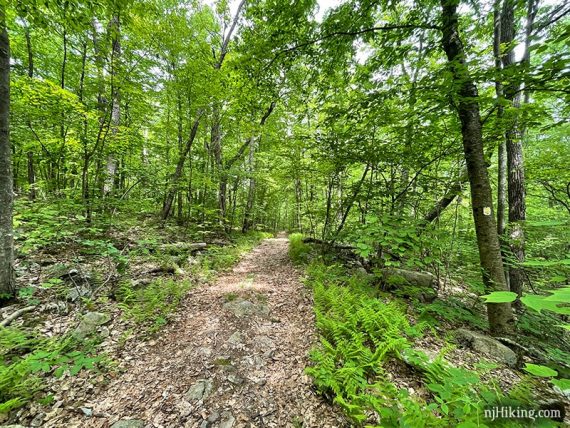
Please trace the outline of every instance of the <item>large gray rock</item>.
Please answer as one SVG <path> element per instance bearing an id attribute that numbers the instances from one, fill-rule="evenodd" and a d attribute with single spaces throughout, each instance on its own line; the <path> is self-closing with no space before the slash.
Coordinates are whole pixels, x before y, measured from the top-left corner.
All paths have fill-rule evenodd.
<path id="1" fill-rule="evenodd" d="M 483 353 L 491 357 L 495 360 L 503 363 L 511 367 L 516 367 L 518 359 L 515 352 L 492 337 L 480 333 L 465 329 L 457 329 L 455 333 L 455 337 L 458 342 L 469 347 L 478 352 Z"/>
<path id="2" fill-rule="evenodd" d="M 267 305 L 261 302 L 252 303 L 251 301 L 240 299 L 235 300 L 231 301 L 224 304 L 224 308 L 232 312 L 236 317 L 241 318 L 254 315 L 265 317 L 269 314 L 269 309 Z"/>
<path id="3" fill-rule="evenodd" d="M 107 323 L 111 320 L 111 317 L 107 314 L 96 312 L 89 312 L 84 315 L 80 323 L 74 332 L 73 336 L 78 339 L 83 339 L 93 334 L 97 331 L 99 327 Z"/>
<path id="4" fill-rule="evenodd" d="M 144 428 L 145 424 L 145 422 L 141 420 L 135 419 L 124 419 L 126 420 L 121 420 L 115 423 L 110 427 L 112 428 Z"/>
<path id="5" fill-rule="evenodd" d="M 186 400 L 193 401 L 206 400 L 210 394 L 212 390 L 212 380 L 204 379 L 199 380 L 193 385 L 188 390 L 185 395 Z"/>

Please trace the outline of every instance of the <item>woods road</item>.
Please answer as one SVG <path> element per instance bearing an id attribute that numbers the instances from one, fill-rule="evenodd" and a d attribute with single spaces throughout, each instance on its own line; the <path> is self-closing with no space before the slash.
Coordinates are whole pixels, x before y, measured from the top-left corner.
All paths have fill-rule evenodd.
<path id="1" fill-rule="evenodd" d="M 93 407 L 93 416 L 67 421 L 67 426 L 96 427 L 191 427 L 347 427 L 339 412 L 313 392 L 311 380 L 303 373 L 308 361 L 308 351 L 317 342 L 311 294 L 300 282 L 299 273 L 292 265 L 287 254 L 288 241 L 285 237 L 265 240 L 238 263 L 233 270 L 221 275 L 214 284 L 204 284 L 190 291 L 179 311 L 179 318 L 148 346 L 126 356 L 125 372 L 85 405 Z"/>

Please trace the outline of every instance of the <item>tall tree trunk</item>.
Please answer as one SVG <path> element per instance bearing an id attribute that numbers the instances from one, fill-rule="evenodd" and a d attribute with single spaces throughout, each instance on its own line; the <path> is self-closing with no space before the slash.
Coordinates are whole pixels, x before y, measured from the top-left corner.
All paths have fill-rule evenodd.
<path id="1" fill-rule="evenodd" d="M 524 283 L 524 273 L 520 264 L 525 258 L 525 242 L 523 224 L 526 218 L 525 189 L 522 138 L 523 138 L 520 121 L 521 87 L 521 81 L 514 69 L 516 66 L 514 52 L 516 30 L 515 13 L 516 2 L 512 0 L 504 0 L 501 23 L 501 44 L 508 48 L 502 56 L 502 63 L 504 70 L 513 71 L 507 75 L 511 76 L 504 89 L 504 95 L 511 108 L 511 116 L 505 132 L 505 139 L 508 175 L 507 180 L 508 198 L 509 242 L 513 258 L 513 262 L 509 269 L 509 278 L 510 290 L 521 296 Z M 532 28 L 534 4 L 534 0 L 529 0 L 528 7 L 527 20 Z M 528 52 L 524 52 L 523 63 L 528 57 Z"/>
<path id="2" fill-rule="evenodd" d="M 192 127 L 190 135 L 185 145 L 184 149 L 180 154 L 175 171 L 170 181 L 166 196 L 163 205 L 161 217 L 163 221 L 167 219 L 171 211 L 175 196 L 177 192 L 180 179 L 181 178 L 185 162 L 196 136 L 202 115 L 202 111 L 198 111 Z"/>
<path id="3" fill-rule="evenodd" d="M 226 165 L 224 165 L 223 158 L 221 136 L 221 129 L 220 104 L 217 100 L 213 106 L 213 119 L 211 131 L 211 147 L 214 154 L 216 166 L 220 175 L 219 179 L 218 200 L 220 223 L 224 226 L 227 208 L 226 209 L 227 183 L 228 179 L 226 169 Z M 241 0 L 238 6 L 228 31 L 223 39 L 218 58 L 215 58 L 216 53 L 213 49 L 215 59 L 214 68 L 220 71 L 228 51 L 229 44 L 238 22 L 242 10 L 247 0 Z"/>
<path id="4" fill-rule="evenodd" d="M 254 138 L 251 143 L 249 149 L 248 163 L 249 175 L 249 179 L 247 200 L 245 209 L 244 218 L 242 229 L 242 232 L 245 233 L 250 230 L 253 224 L 252 217 L 252 213 L 254 205 L 255 193 L 255 158 L 256 142 Z"/>
<path id="5" fill-rule="evenodd" d="M 496 224 L 493 214 L 493 208 L 492 193 L 483 149 L 482 130 L 477 88 L 470 74 L 465 61 L 465 54 L 458 27 L 457 0 L 441 0 L 442 12 L 442 45 L 447 56 L 455 85 L 458 89 L 455 95 L 459 117 L 462 127 L 462 137 L 465 157 L 471 192 L 471 201 L 484 284 L 487 291 L 507 290 Z M 513 315 L 510 303 L 489 303 L 487 307 L 489 324 L 492 334 L 500 334 L 512 332 L 513 327 Z"/>
<path id="6" fill-rule="evenodd" d="M 260 122 L 260 132 L 258 140 L 253 137 L 250 142 L 249 149 L 249 155 L 248 159 L 249 167 L 249 175 L 250 173 L 249 181 L 248 196 L 244 216 L 244 220 L 242 230 L 245 234 L 253 225 L 251 218 L 255 199 L 255 157 L 256 147 L 260 144 L 264 127 L 267 120 L 273 111 L 276 105 L 276 101 L 273 101 L 263 116 Z"/>
<path id="7" fill-rule="evenodd" d="M 29 188 L 28 195 L 29 200 L 34 201 L 36 197 L 35 184 L 35 175 L 34 160 L 33 151 L 27 151 L 27 166 L 28 184 Z M 27 52 L 28 60 L 28 77 L 33 79 L 34 71 L 33 52 L 32 48 L 30 30 L 28 24 L 25 27 L 25 35 Z M 27 126 L 32 126 L 29 122 Z"/>
<path id="8" fill-rule="evenodd" d="M 112 38 L 111 76 L 111 133 L 112 137 L 116 138 L 118 134 L 121 120 L 120 99 L 120 91 L 118 83 L 118 76 L 117 69 L 121 54 L 120 29 L 120 22 L 119 15 L 117 14 L 110 19 L 109 28 Z M 106 177 L 104 187 L 104 196 L 112 194 L 118 167 L 118 162 L 116 158 L 116 153 L 111 149 L 107 155 L 106 170 Z"/>
<path id="9" fill-rule="evenodd" d="M 10 104 L 10 44 L 5 22 L 6 14 L 4 3 L 0 3 L 0 172 L 0 290 L 0 300 L 12 297 L 15 293 L 15 285 L 13 263 L 14 252 L 13 245 L 12 213 L 13 209 L 13 188 L 12 155 L 9 132 Z"/>

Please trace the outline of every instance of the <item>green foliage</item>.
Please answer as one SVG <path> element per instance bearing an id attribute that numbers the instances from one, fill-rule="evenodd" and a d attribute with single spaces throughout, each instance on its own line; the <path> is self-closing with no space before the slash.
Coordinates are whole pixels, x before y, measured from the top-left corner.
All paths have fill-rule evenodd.
<path id="1" fill-rule="evenodd" d="M 168 318 L 174 314 L 180 302 L 190 287 L 190 282 L 185 280 L 163 279 L 157 279 L 147 286 L 135 289 L 129 282 L 125 282 L 120 285 L 116 293 L 119 302 L 119 306 L 123 311 L 124 316 L 128 319 L 132 319 L 136 324 L 142 324 L 149 333 L 155 333 L 168 322 Z"/>
<path id="2" fill-rule="evenodd" d="M 414 348 L 413 343 L 422 333 L 426 326 L 422 323 L 411 325 L 401 304 L 375 298 L 367 287 L 351 278 L 338 266 L 326 266 L 318 262 L 313 262 L 307 267 L 308 284 L 313 288 L 317 326 L 321 336 L 321 346 L 311 352 L 312 365 L 306 371 L 312 376 L 319 391 L 333 399 L 357 425 L 428 427 L 480 426 L 484 407 L 498 402 L 503 396 L 497 388 L 483 384 L 478 373 L 451 366 L 444 360 L 444 351 L 434 360 L 430 360 L 424 353 Z M 406 389 L 401 389 L 391 382 L 388 373 L 395 366 L 415 368 L 432 395 L 432 399 L 425 402 L 422 398 L 410 395 Z"/>
<path id="3" fill-rule="evenodd" d="M 555 370 L 550 369 L 550 368 L 545 366 L 528 363 L 525 364 L 524 370 L 531 374 L 535 376 L 542 377 L 556 377 L 559 373 Z"/>
<path id="4" fill-rule="evenodd" d="M 416 229 L 413 225 L 405 225 L 400 218 L 386 215 L 382 217 L 368 216 L 366 224 L 357 226 L 349 235 L 350 241 L 356 244 L 357 252 L 360 256 L 367 259 L 372 258 L 380 258 L 376 262 L 385 266 L 398 265 L 399 263 L 393 259 L 406 257 L 406 266 L 411 267 L 421 266 L 432 262 L 432 258 L 426 257 L 422 258 L 418 257 L 421 246 L 421 242 Z"/>
<path id="5" fill-rule="evenodd" d="M 261 240 L 273 236 L 267 233 L 258 231 L 253 231 L 243 235 L 236 235 L 230 244 L 217 247 L 209 248 L 199 259 L 199 264 L 195 268 L 197 272 L 208 277 L 214 274 L 228 269 L 234 265 L 243 255 L 249 251 Z"/>
<path id="6" fill-rule="evenodd" d="M 466 324 L 484 330 L 488 329 L 488 324 L 486 318 L 480 313 L 474 310 L 471 306 L 467 305 L 461 300 L 455 297 L 448 297 L 445 299 L 438 299 L 426 305 L 422 305 L 418 307 L 419 317 L 432 325 L 440 320 L 444 320 L 450 322 L 454 325 Z"/>
<path id="7" fill-rule="evenodd" d="M 55 338 L 51 339 L 35 336 L 17 329 L 0 327 L 0 413 L 6 413 L 23 405 L 41 392 L 44 386 L 43 381 L 44 376 L 51 375 L 59 378 L 66 373 L 73 377 L 83 370 L 97 370 L 97 365 L 105 361 L 103 357 L 94 354 L 89 342 L 81 345 L 69 337 Z"/>
<path id="8" fill-rule="evenodd" d="M 303 235 L 299 233 L 294 233 L 289 236 L 289 256 L 295 264 L 302 264 L 307 262 L 311 251 L 311 247 L 307 244 L 303 242 Z"/>

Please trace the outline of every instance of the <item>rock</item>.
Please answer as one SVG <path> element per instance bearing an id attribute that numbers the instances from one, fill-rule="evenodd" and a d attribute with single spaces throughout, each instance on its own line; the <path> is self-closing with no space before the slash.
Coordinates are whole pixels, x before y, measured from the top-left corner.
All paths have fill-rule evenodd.
<path id="1" fill-rule="evenodd" d="M 221 418 L 222 418 L 220 423 L 219 428 L 232 428 L 235 422 L 235 417 L 229 412 L 227 411 L 222 413 Z"/>
<path id="2" fill-rule="evenodd" d="M 235 300 L 231 301 L 224 304 L 224 308 L 230 311 L 239 318 L 242 318 L 248 316 L 255 315 L 263 317 L 267 316 L 269 313 L 269 309 L 267 305 L 260 302 L 256 303 L 252 303 L 251 301 L 240 299 Z"/>
<path id="3" fill-rule="evenodd" d="M 262 352 L 265 357 L 271 357 L 274 352 L 276 347 L 273 341 L 267 336 L 256 336 L 254 339 L 254 346 Z"/>
<path id="4" fill-rule="evenodd" d="M 511 367 L 516 367 L 518 360 L 517 356 L 515 352 L 492 337 L 465 329 L 456 329 L 455 336 L 457 341 L 466 345 L 476 351 L 489 355 L 494 359 Z"/>
<path id="5" fill-rule="evenodd" d="M 188 390 L 185 395 L 186 400 L 193 401 L 206 400 L 210 394 L 212 390 L 212 380 L 200 379 L 193 385 Z"/>
<path id="6" fill-rule="evenodd" d="M 214 411 L 208 416 L 207 420 L 209 423 L 213 423 L 217 421 L 220 417 L 220 415 L 218 412 Z"/>
<path id="7" fill-rule="evenodd" d="M 88 417 L 91 417 L 93 415 L 93 411 L 92 408 L 85 407 L 81 407 L 80 409 L 83 414 Z"/>
<path id="8" fill-rule="evenodd" d="M 25 426 L 17 424 L 13 425 L 1 425 L 0 428 L 26 428 Z"/>
<path id="9" fill-rule="evenodd" d="M 46 414 L 44 413 L 38 413 L 30 423 L 30 426 L 35 427 L 41 427 L 43 423 L 45 418 L 46 418 Z"/>
<path id="10" fill-rule="evenodd" d="M 91 295 L 92 291 L 90 287 L 83 285 L 82 285 L 74 287 L 67 292 L 66 299 L 72 302 L 74 302 L 82 297 L 87 297 Z"/>
<path id="11" fill-rule="evenodd" d="M 238 345 L 242 343 L 243 339 L 241 333 L 238 331 L 236 331 L 229 337 L 228 342 L 233 345 Z"/>
<path id="12" fill-rule="evenodd" d="M 99 335 L 104 339 L 110 336 L 110 331 L 108 327 L 104 326 L 100 328 Z"/>
<path id="13" fill-rule="evenodd" d="M 243 384 L 244 380 L 245 379 L 243 379 L 237 375 L 233 374 L 231 374 L 227 376 L 227 380 L 231 383 L 235 385 L 239 385 Z"/>
<path id="14" fill-rule="evenodd" d="M 124 419 L 126 420 L 121 420 L 111 425 L 111 428 L 144 428 L 145 424 L 145 422 L 141 420 L 135 419 Z"/>
<path id="15" fill-rule="evenodd" d="M 89 312 L 84 315 L 79 325 L 74 332 L 73 336 L 78 339 L 83 339 L 97 331 L 98 327 L 108 323 L 112 318 L 107 314 L 95 312 Z"/>

